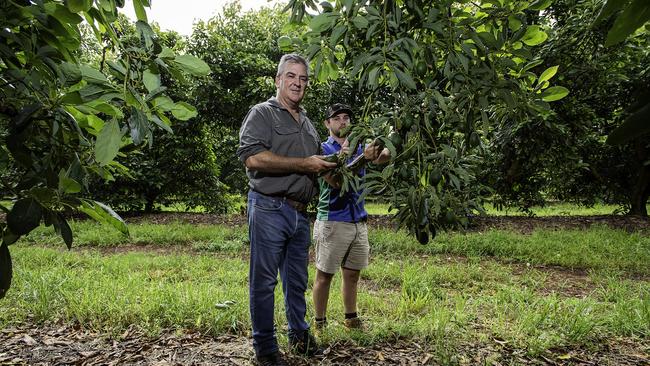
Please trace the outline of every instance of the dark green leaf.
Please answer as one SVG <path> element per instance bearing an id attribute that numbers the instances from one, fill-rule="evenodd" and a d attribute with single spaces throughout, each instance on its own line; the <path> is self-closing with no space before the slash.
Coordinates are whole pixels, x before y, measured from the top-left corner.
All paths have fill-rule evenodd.
<path id="1" fill-rule="evenodd" d="M 410 89 L 416 89 L 416 85 L 414 81 L 411 76 L 407 73 L 402 71 L 398 68 L 393 66 L 392 70 L 395 74 L 400 82 L 404 85 Z"/>
<path id="2" fill-rule="evenodd" d="M 64 78 L 64 83 L 67 87 L 75 84 L 79 82 L 82 78 L 82 74 L 80 69 L 78 65 L 68 62 L 64 62 L 60 65 L 60 69 Z"/>
<path id="3" fill-rule="evenodd" d="M 151 117 L 151 121 L 169 133 L 172 133 L 173 135 L 173 131 L 169 125 L 156 116 Z"/>
<path id="4" fill-rule="evenodd" d="M 10 212 L 6 217 L 8 227 L 11 231 L 13 233 L 17 235 L 24 235 L 29 233 L 39 225 L 42 215 L 42 207 L 34 198 L 24 198 L 16 201 Z"/>
<path id="5" fill-rule="evenodd" d="M 646 105 L 632 114 L 617 128 L 608 136 L 607 141 L 608 144 L 615 145 L 622 144 L 633 139 L 646 134 L 650 131 L 650 103 L 647 103 Z"/>
<path id="6" fill-rule="evenodd" d="M 65 218 L 61 213 L 56 213 L 56 220 L 54 224 L 56 232 L 62 237 L 68 249 L 72 249 L 71 248 L 73 242 L 73 238 L 72 231 L 68 223 Z"/>
<path id="7" fill-rule="evenodd" d="M 610 46 L 620 42 L 639 28 L 645 23 L 650 20 L 650 5 L 647 0 L 632 0 L 632 3 L 626 7 L 623 11 L 617 18 L 607 35 L 605 46 Z"/>
<path id="8" fill-rule="evenodd" d="M 61 23 L 73 24 L 77 24 L 81 23 L 83 19 L 78 15 L 69 11 L 69 9 L 62 5 L 56 4 L 51 14 L 57 18 Z"/>
<path id="9" fill-rule="evenodd" d="M 150 92 L 160 87 L 161 83 L 160 75 L 161 74 L 152 72 L 151 69 L 148 69 L 143 72 L 143 82 L 148 91 Z"/>
<path id="10" fill-rule="evenodd" d="M 368 19 L 367 19 L 363 16 L 360 15 L 355 17 L 352 20 L 352 22 L 356 28 L 361 29 L 365 29 L 368 27 L 369 23 Z"/>
<path id="11" fill-rule="evenodd" d="M 529 9 L 534 10 L 542 10 L 547 8 L 552 4 L 553 0 L 536 0 L 530 5 Z"/>
<path id="12" fill-rule="evenodd" d="M 93 68 L 86 65 L 79 65 L 79 69 L 84 80 L 92 84 L 96 84 L 105 85 L 109 84 L 107 77 L 99 71 Z"/>
<path id="13" fill-rule="evenodd" d="M 337 44 L 340 39 L 347 30 L 347 26 L 343 25 L 337 25 L 332 32 L 332 34 L 330 38 L 330 47 L 334 48 Z"/>
<path id="14" fill-rule="evenodd" d="M 618 11 L 620 10 L 632 0 L 607 0 L 605 4 L 594 22 L 596 24 Z"/>
<path id="15" fill-rule="evenodd" d="M 323 32 L 330 29 L 333 25 L 335 17 L 330 13 L 322 13 L 313 18 L 310 22 L 309 26 L 314 32 L 319 33 Z"/>
<path id="16" fill-rule="evenodd" d="M 134 144 L 138 145 L 142 143 L 149 131 L 147 120 L 146 116 L 144 114 L 141 110 L 132 108 L 132 112 L 129 118 L 128 122 L 130 129 L 130 134 Z"/>
<path id="17" fill-rule="evenodd" d="M 43 106 L 39 103 L 35 103 L 27 106 L 22 109 L 14 118 L 12 122 L 15 129 L 19 131 L 23 129 L 31 120 L 33 115 L 40 111 Z"/>
<path id="18" fill-rule="evenodd" d="M 155 35 L 149 24 L 145 21 L 139 20 L 136 23 L 136 28 L 139 34 L 145 42 L 145 49 L 151 50 L 154 43 L 154 39 Z"/>
<path id="19" fill-rule="evenodd" d="M 65 170 L 61 169 L 59 176 L 58 189 L 62 192 L 68 194 L 81 192 L 81 185 L 76 181 L 72 178 L 68 177 Z"/>

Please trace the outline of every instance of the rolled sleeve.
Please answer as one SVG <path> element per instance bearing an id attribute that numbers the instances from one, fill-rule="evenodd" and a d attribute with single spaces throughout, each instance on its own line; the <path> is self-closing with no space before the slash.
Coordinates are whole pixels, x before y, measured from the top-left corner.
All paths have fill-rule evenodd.
<path id="1" fill-rule="evenodd" d="M 249 157 L 270 149 L 271 148 L 272 126 L 270 122 L 265 118 L 264 114 L 259 105 L 255 105 L 247 114 L 240 130 L 240 143 L 236 153 L 240 160 L 244 163 Z"/>

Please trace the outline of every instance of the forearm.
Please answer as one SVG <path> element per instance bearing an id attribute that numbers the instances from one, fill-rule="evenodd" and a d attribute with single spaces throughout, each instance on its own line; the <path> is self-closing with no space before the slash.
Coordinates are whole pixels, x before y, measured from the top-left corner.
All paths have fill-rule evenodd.
<path id="1" fill-rule="evenodd" d="M 270 151 L 264 151 L 247 158 L 245 164 L 248 169 L 268 173 L 290 173 L 297 172 L 302 173 L 306 172 L 303 166 L 304 164 L 304 158 L 287 157 L 275 154 Z"/>

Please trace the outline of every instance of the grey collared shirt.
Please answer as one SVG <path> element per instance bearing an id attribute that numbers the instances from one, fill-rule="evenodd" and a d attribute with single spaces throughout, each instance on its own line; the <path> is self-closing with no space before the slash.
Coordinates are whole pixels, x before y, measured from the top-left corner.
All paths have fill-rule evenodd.
<path id="1" fill-rule="evenodd" d="M 245 162 L 249 157 L 268 150 L 279 156 L 302 158 L 318 154 L 320 149 L 320 140 L 316 130 L 303 109 L 300 113 L 300 121 L 296 121 L 288 110 L 279 104 L 276 98 L 272 97 L 267 101 L 253 106 L 244 119 L 240 132 L 240 144 L 236 153 L 241 161 Z M 305 203 L 309 202 L 317 192 L 317 181 L 315 175 L 300 173 L 268 173 L 252 170 L 246 168 L 250 188 L 260 193 L 273 196 L 282 196 Z"/>

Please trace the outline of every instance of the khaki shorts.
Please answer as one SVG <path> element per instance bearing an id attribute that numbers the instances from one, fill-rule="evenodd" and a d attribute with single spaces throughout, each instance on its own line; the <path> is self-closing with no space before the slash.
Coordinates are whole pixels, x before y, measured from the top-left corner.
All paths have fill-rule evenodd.
<path id="1" fill-rule="evenodd" d="M 322 221 L 316 220 L 314 224 L 313 238 L 315 243 L 315 249 L 316 267 L 323 272 L 331 274 L 337 273 L 340 267 L 355 270 L 362 270 L 368 266 L 370 246 L 368 241 L 367 226 L 366 222 L 353 223 L 330 221 Z"/>

